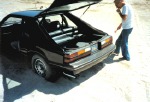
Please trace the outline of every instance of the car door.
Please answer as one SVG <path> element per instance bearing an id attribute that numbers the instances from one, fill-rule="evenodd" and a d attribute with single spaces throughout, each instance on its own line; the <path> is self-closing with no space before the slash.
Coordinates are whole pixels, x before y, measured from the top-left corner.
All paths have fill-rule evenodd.
<path id="1" fill-rule="evenodd" d="M 1 36 L 2 40 L 1 38 L 2 42 L 1 40 L 2 46 L 4 49 L 6 48 L 10 49 L 8 48 L 14 48 L 12 47 L 16 48 L 15 44 L 13 47 L 13 43 L 17 41 L 19 41 L 19 36 L 21 35 L 22 31 L 21 27 L 22 23 L 21 25 L 22 21 L 22 18 L 19 17 L 9 16 L 5 18 L 0 27 L 1 31 Z"/>
<path id="2" fill-rule="evenodd" d="M 23 19 L 23 23 L 22 26 L 23 24 L 22 28 L 23 26 L 23 31 L 20 37 L 20 52 L 25 53 L 27 53 L 30 48 L 31 50 L 31 46 L 32 47 L 34 43 L 33 44 L 34 40 L 33 42 L 31 38 L 31 34 L 32 34 L 34 30 L 32 29 L 34 28 L 32 20 L 27 19 Z"/>
<path id="3" fill-rule="evenodd" d="M 38 22 L 37 24 L 36 19 L 26 18 L 25 20 L 24 18 L 23 25 L 23 32 L 20 38 L 20 53 L 21 51 L 24 55 L 25 54 L 32 50 L 33 51 L 35 51 L 36 47 L 39 46 L 46 46 L 45 43 L 46 39 L 44 35 L 39 27 Z"/>

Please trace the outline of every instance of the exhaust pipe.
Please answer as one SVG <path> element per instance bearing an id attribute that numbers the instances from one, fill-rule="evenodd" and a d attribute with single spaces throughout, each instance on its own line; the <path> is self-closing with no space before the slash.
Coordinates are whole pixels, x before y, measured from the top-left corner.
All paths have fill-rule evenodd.
<path id="1" fill-rule="evenodd" d="M 79 75 L 74 75 L 68 74 L 64 72 L 63 71 L 63 75 L 67 76 L 68 77 L 76 79 L 78 76 Z"/>

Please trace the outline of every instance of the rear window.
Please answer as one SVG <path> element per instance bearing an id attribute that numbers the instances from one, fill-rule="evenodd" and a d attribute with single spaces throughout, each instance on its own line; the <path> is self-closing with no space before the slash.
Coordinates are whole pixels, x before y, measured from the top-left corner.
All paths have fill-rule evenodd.
<path id="1" fill-rule="evenodd" d="M 69 18 L 64 15 L 63 16 L 65 17 L 66 21 L 65 23 L 64 19 L 60 16 L 62 15 L 51 15 L 41 18 L 37 19 L 40 21 L 38 22 L 42 22 L 42 20 L 44 20 L 48 23 L 55 22 L 53 21 L 57 21 L 63 26 L 67 26 L 65 25 L 76 27 L 76 26 Z M 66 23 L 67 23 L 67 24 L 66 25 Z"/>

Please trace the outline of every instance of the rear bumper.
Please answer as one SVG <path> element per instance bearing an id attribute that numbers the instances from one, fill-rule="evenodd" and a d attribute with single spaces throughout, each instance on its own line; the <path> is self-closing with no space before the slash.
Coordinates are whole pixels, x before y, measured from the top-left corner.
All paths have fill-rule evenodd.
<path id="1" fill-rule="evenodd" d="M 88 69 L 97 64 L 101 62 L 105 59 L 111 54 L 113 53 L 115 49 L 115 45 L 112 44 L 102 50 L 99 51 L 91 55 L 80 60 L 76 61 L 72 63 L 67 66 L 63 66 L 63 68 L 64 68 L 68 71 L 75 75 L 81 73 L 83 71 Z"/>

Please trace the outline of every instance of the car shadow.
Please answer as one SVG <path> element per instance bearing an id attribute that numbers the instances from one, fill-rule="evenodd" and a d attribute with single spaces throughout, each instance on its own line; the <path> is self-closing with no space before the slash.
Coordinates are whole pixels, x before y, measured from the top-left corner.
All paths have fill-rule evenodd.
<path id="1" fill-rule="evenodd" d="M 97 64 L 97 65 L 90 69 L 85 71 L 82 73 L 80 75 L 77 79 L 71 79 L 67 77 L 62 76 L 57 82 L 53 83 L 45 80 L 33 72 L 26 61 L 26 59 L 22 58 L 23 57 L 13 55 L 13 56 L 9 57 L 5 56 L 2 54 L 0 54 L 0 58 L 1 62 L 0 63 L 0 67 L 1 69 L 0 74 L 2 74 L 3 93 L 3 101 L 6 102 L 12 102 L 27 95 L 28 95 L 36 90 L 37 90 L 45 94 L 50 94 L 59 95 L 64 93 L 70 90 L 75 87 L 80 85 L 80 84 L 88 79 L 94 75 L 101 70 L 104 66 L 104 64 L 102 63 Z"/>
<path id="2" fill-rule="evenodd" d="M 124 60 L 119 58 L 117 59 L 114 57 L 119 57 L 114 54 L 111 54 L 108 58 L 103 61 L 104 63 L 109 64 L 122 61 Z"/>

